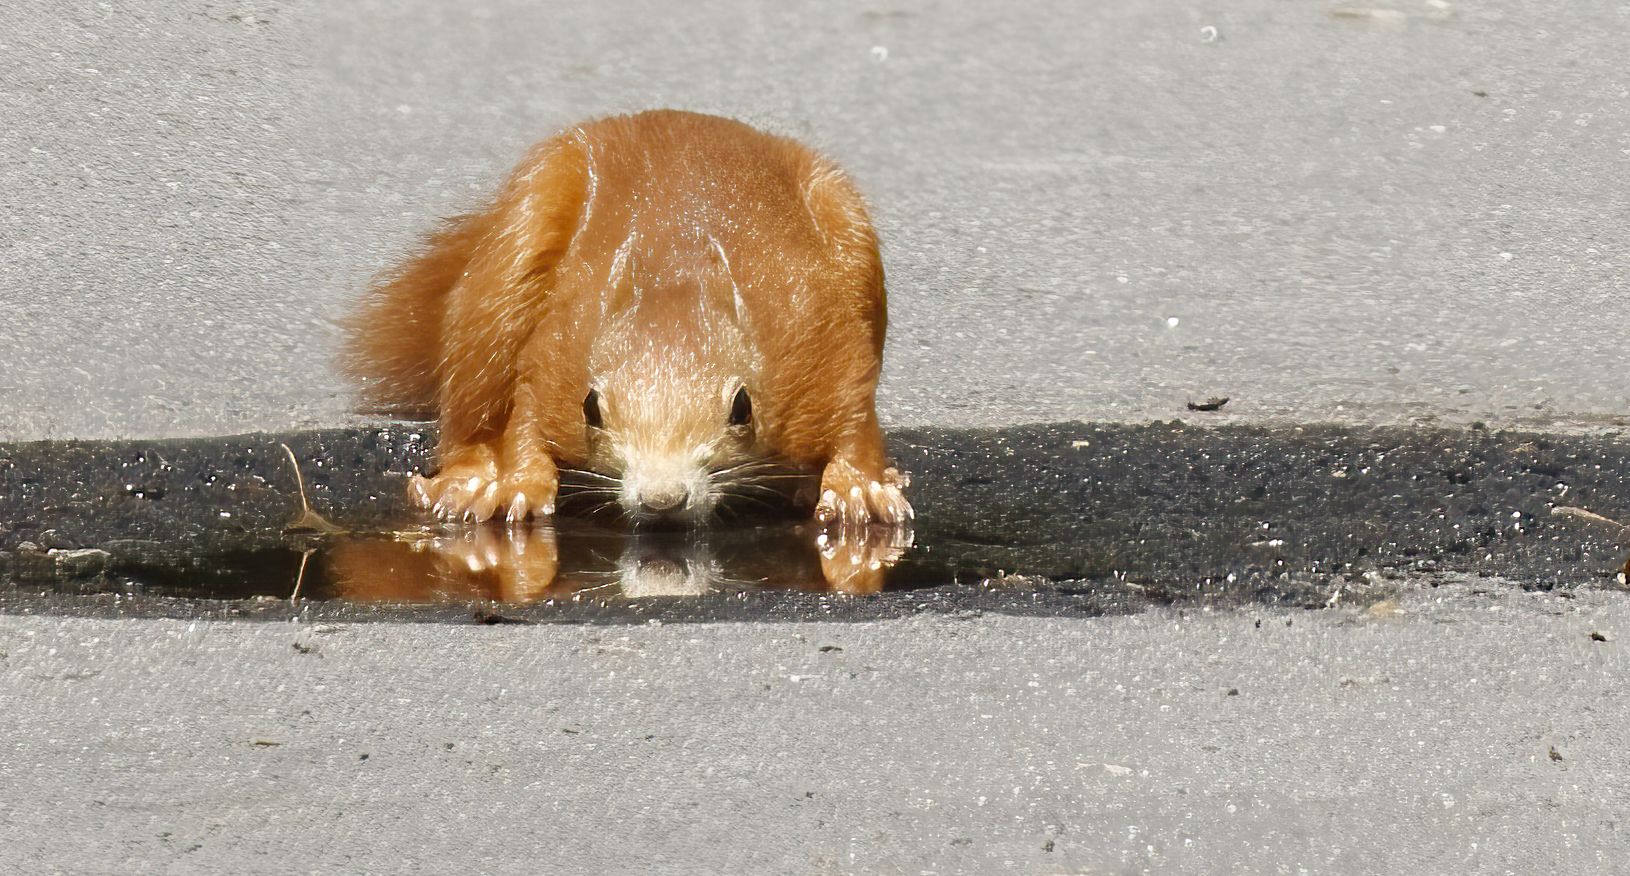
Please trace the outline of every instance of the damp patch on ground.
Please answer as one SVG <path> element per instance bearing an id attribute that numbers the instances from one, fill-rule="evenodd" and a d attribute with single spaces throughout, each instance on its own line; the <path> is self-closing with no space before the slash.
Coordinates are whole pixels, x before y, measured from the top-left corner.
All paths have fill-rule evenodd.
<path id="1" fill-rule="evenodd" d="M 1119 614 L 1158 605 L 1225 607 L 1252 603 L 1307 607 L 1386 604 L 1403 584 L 1472 577 L 1533 589 L 1624 588 L 1630 541 L 1630 438 L 1619 434 L 1551 435 L 1487 431 L 1064 423 L 989 430 L 900 429 L 890 446 L 913 480 L 908 494 L 919 512 L 909 544 L 833 544 L 803 520 L 749 518 L 703 532 L 630 532 L 615 525 L 571 518 L 523 529 L 440 525 L 406 504 L 406 478 L 430 466 L 435 433 L 420 425 L 206 439 L 0 444 L 0 612 L 128 616 L 378 619 L 480 622 L 620 622 L 758 619 L 871 619 L 929 611 L 1040 614 Z"/>

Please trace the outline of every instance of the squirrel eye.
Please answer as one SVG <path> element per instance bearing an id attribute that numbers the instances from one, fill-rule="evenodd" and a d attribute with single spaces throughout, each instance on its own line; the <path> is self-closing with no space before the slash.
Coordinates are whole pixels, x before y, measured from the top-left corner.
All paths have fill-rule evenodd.
<path id="1" fill-rule="evenodd" d="M 750 422 L 752 413 L 752 406 L 750 398 L 744 387 L 737 391 L 733 399 L 730 414 L 729 423 L 733 426 L 746 426 Z"/>
<path id="2" fill-rule="evenodd" d="M 583 402 L 583 409 L 585 421 L 588 426 L 595 428 L 601 428 L 603 424 L 600 408 L 598 390 L 590 389 Z"/>

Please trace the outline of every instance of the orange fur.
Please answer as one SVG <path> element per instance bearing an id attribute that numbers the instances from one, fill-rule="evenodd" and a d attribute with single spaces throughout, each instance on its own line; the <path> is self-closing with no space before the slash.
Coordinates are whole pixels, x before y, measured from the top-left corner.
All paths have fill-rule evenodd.
<path id="1" fill-rule="evenodd" d="M 387 406 L 434 405 L 440 415 L 442 476 L 415 486 L 420 502 L 452 515 L 482 520 L 507 507 L 511 517 L 552 512 L 559 467 L 595 467 L 618 479 L 660 469 L 668 461 L 711 454 L 712 464 L 769 458 L 824 468 L 825 517 L 902 523 L 909 513 L 887 459 L 873 404 L 887 322 L 881 258 L 861 195 L 835 165 L 806 147 L 729 120 L 674 110 L 586 122 L 540 145 L 522 162 L 489 207 L 455 220 L 373 288 L 351 322 L 347 370 L 364 381 L 364 397 Z M 752 393 L 751 434 L 726 428 L 730 385 Z M 585 425 L 585 395 L 605 390 L 608 422 L 600 429 Z"/>

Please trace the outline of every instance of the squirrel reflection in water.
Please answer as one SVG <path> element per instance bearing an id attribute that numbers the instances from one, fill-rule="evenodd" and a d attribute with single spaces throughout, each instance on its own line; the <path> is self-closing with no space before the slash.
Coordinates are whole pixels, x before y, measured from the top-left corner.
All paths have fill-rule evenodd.
<path id="1" fill-rule="evenodd" d="M 831 541 L 794 526 L 699 536 L 696 532 L 651 532 L 561 531 L 551 524 L 522 528 L 477 527 L 409 539 L 361 538 L 341 540 L 323 553 L 324 572 L 335 597 L 357 602 L 444 602 L 489 601 L 519 603 L 588 597 L 630 599 L 697 596 L 715 592 L 773 589 L 869 594 L 882 590 L 887 569 L 899 560 L 910 541 L 909 531 L 881 530 L 868 539 Z"/>

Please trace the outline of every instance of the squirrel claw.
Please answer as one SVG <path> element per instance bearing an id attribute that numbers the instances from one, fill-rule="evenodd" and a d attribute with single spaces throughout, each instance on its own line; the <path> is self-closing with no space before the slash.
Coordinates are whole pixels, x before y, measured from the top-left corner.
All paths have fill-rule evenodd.
<path id="1" fill-rule="evenodd" d="M 479 475 L 464 475 L 454 472 L 430 478 L 415 476 L 410 480 L 408 491 L 410 501 L 419 507 L 428 509 L 437 519 L 449 523 L 460 522 L 478 524 L 501 517 L 511 525 L 516 525 L 530 517 L 535 519 L 553 515 L 557 485 L 540 479 L 513 475 L 495 478 Z"/>

